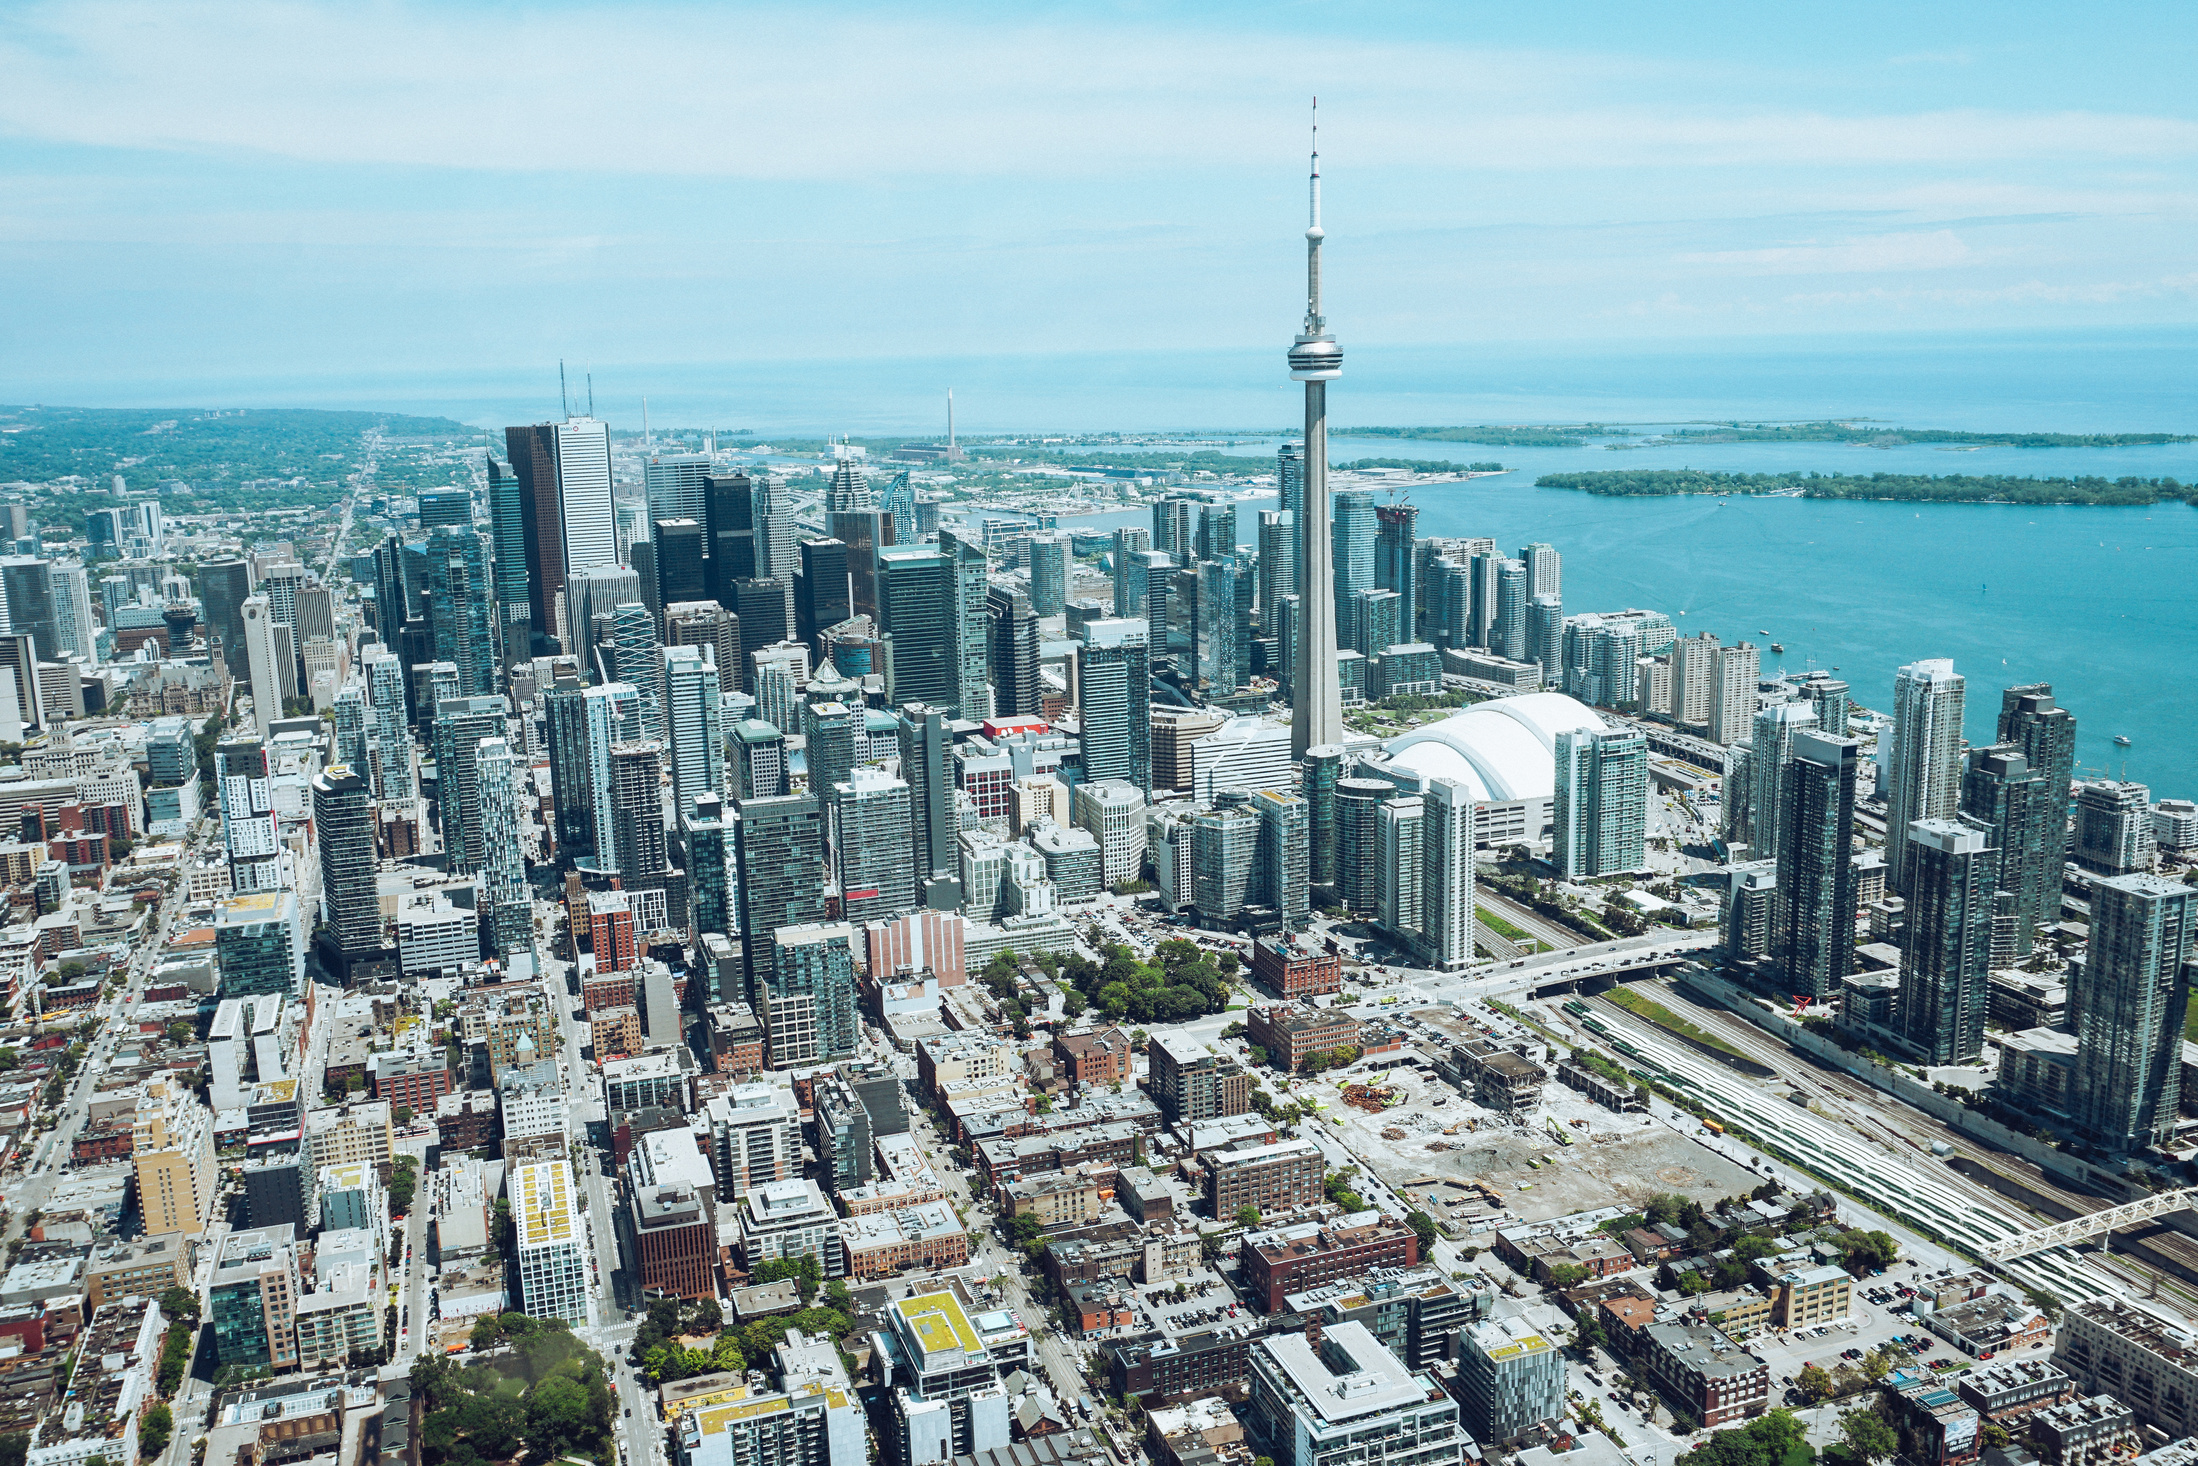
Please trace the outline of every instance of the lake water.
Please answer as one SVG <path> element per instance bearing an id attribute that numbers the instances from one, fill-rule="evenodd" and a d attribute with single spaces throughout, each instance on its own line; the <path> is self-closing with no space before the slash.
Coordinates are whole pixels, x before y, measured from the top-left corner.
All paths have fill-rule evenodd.
<path id="1" fill-rule="evenodd" d="M 1492 536 L 1507 553 L 1539 540 L 1559 547 L 1568 612 L 1641 607 L 1665 611 L 1682 632 L 1785 645 L 1783 658 L 1765 652 L 1765 670 L 1836 667 L 1860 704 L 1889 711 L 1894 670 L 1921 657 L 1951 657 L 1968 679 L 1967 732 L 1973 743 L 1992 739 L 2001 687 L 2046 680 L 2079 720 L 2078 764 L 2149 783 L 2156 798 L 2198 795 L 2198 509 L 2175 503 L 2145 508 L 1938 506 L 1781 498 L 1606 497 L 1533 485 L 1536 473 L 1595 468 L 1685 466 L 1743 471 L 1951 472 L 2168 476 L 2198 482 L 2198 444 L 2122 450 L 1880 450 L 1838 445 L 1704 445 L 1664 449 L 1501 449 L 1338 436 L 1331 440 L 1332 460 L 1377 456 L 1500 460 L 1515 471 L 1458 484 L 1423 485 L 1413 492 L 1423 536 Z M 1256 513 L 1272 500 L 1242 504 L 1240 542 L 1255 542 Z M 1141 510 L 1078 523 L 1150 523 Z M 1265 457 L 1271 444 L 1247 441 L 1230 450 Z"/>
<path id="2" fill-rule="evenodd" d="M 1512 474 L 1417 491 L 1424 535 L 1493 535 L 1507 550 L 1542 539 L 1561 549 L 1567 610 L 1655 607 L 1683 629 L 1785 644 L 1784 666 L 1836 666 L 1864 705 L 1888 706 L 1894 668 L 1917 657 L 1950 656 L 1970 680 L 1968 736 L 1989 739 L 2002 685 L 2044 679 L 2080 720 L 2079 763 L 2145 780 L 2159 797 L 2198 795 L 2198 510 L 1925 506 L 1784 499 L 1608 498 L 1532 486 L 1534 475 L 1562 470 L 1688 466 L 1715 470 L 2169 476 L 2198 482 L 2198 443 L 2118 450 L 1883 450 L 1828 444 L 1540 449 L 1353 438 L 1340 432 L 1333 455 L 1504 461 Z M 1344 331 L 1350 358 L 1330 401 L 1334 424 L 1621 423 L 1870 417 L 1910 427 L 2077 432 L 2198 431 L 2198 332 L 2175 330 L 1697 342 L 1661 348 L 1580 343 L 1380 347 Z M 950 385 L 964 433 L 1225 428 L 1245 435 L 1232 450 L 1262 457 L 1302 409 L 1282 366 L 1288 322 L 1259 349 L 943 358 L 662 363 L 592 368 L 597 412 L 621 426 L 639 427 L 644 393 L 656 426 L 753 427 L 760 434 L 940 432 Z M 547 418 L 557 411 L 555 362 L 521 368 L 66 383 L 0 367 L 0 398 L 93 405 L 328 406 L 445 414 L 488 427 Z"/>

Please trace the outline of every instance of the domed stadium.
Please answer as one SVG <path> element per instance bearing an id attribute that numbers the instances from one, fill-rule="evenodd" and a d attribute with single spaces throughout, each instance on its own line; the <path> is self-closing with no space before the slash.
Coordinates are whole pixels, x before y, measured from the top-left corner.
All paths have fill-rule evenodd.
<path id="1" fill-rule="evenodd" d="M 1387 741 L 1387 768 L 1410 770 L 1424 778 L 1445 777 L 1465 783 L 1476 800 L 1497 803 L 1550 799 L 1554 792 L 1554 742 L 1558 733 L 1575 730 L 1603 730 L 1608 727 L 1593 709 L 1562 693 L 1536 693 L 1487 701 Z"/>

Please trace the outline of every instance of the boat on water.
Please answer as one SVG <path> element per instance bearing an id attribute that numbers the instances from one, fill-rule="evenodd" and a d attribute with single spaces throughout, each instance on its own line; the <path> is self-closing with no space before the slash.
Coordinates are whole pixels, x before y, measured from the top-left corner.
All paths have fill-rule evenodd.
<path id="1" fill-rule="evenodd" d="M 2131 746 L 2131 740 L 2128 736 L 2116 735 L 2112 741 L 2116 746 L 2125 747 Z"/>
<path id="2" fill-rule="evenodd" d="M 1760 629 L 1758 634 L 1766 636 L 1771 635 L 1765 627 L 1764 629 Z"/>
<path id="3" fill-rule="evenodd" d="M 1769 649 L 1775 654 L 1783 654 L 1785 649 L 1781 643 L 1773 642 Z"/>

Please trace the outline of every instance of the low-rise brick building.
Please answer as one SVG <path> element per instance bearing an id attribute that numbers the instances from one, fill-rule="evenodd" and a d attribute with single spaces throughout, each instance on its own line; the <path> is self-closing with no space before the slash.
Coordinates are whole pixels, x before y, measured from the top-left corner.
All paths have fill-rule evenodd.
<path id="1" fill-rule="evenodd" d="M 417 1117 L 434 1113 L 440 1098 L 454 1090 L 451 1073 L 440 1055 L 383 1053 L 372 1056 L 367 1065 L 367 1084 L 370 1097 L 409 1107 Z"/>
<path id="2" fill-rule="evenodd" d="M 1340 955 L 1317 948 L 1301 937 L 1279 934 L 1260 937 L 1253 946 L 1251 970 L 1254 980 L 1288 1001 L 1342 990 Z"/>
<path id="3" fill-rule="evenodd" d="M 436 1102 L 435 1115 L 439 1144 L 443 1152 L 480 1149 L 494 1143 L 498 1134 L 498 1109 L 494 1095 L 486 1091 L 467 1091 L 445 1095 Z"/>
<path id="4" fill-rule="evenodd" d="M 1293 1074 L 1312 1056 L 1359 1046 L 1360 1024 L 1347 1013 L 1287 1003 L 1253 1006 L 1247 1015 L 1247 1042 L 1264 1050 L 1271 1065 Z"/>
<path id="5" fill-rule="evenodd" d="M 1129 1038 L 1118 1028 L 1103 1027 L 1057 1035 L 1053 1041 L 1053 1052 L 1068 1077 L 1079 1086 L 1127 1085 L 1131 1078 L 1131 1051 Z"/>
<path id="6" fill-rule="evenodd" d="M 1287 1296 L 1336 1279 L 1357 1276 L 1375 1267 L 1415 1267 L 1420 1260 L 1417 1234 L 1400 1220 L 1378 1211 L 1365 1211 L 1331 1222 L 1310 1222 L 1243 1235 L 1239 1248 L 1239 1266 L 1252 1293 L 1270 1313 L 1282 1308 Z"/>
<path id="7" fill-rule="evenodd" d="M 1326 1166 L 1320 1148 L 1309 1140 L 1289 1139 L 1266 1145 L 1245 1145 L 1213 1151 L 1206 1155 L 1206 1200 L 1215 1219 L 1231 1219 L 1246 1204 L 1270 1215 L 1321 1200 Z"/>
<path id="8" fill-rule="evenodd" d="M 1009 1184 L 1004 1190 L 1010 1215 L 1032 1215 L 1048 1228 L 1086 1223 L 1097 1220 L 1102 1213 L 1100 1180 L 1096 1174 L 1081 1169 L 1032 1175 Z"/>
<path id="9" fill-rule="evenodd" d="M 1651 1381 L 1677 1406 L 1698 1419 L 1704 1428 L 1713 1428 L 1761 1414 L 1769 1405 L 1770 1376 L 1766 1362 L 1745 1351 L 1713 1326 L 1677 1324 L 1653 1324 L 1642 1330 L 1641 1367 Z"/>

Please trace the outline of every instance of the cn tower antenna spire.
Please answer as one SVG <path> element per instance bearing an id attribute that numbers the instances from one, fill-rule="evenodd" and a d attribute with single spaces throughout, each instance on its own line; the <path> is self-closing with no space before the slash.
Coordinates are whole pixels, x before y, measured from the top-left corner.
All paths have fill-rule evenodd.
<path id="1" fill-rule="evenodd" d="M 1308 268 L 1308 304 L 1306 334 L 1317 335 L 1325 328 L 1321 296 L 1320 247 L 1325 234 L 1321 226 L 1321 181 L 1318 146 L 1318 100 L 1315 96 L 1312 103 L 1312 140 L 1309 187 Z"/>

